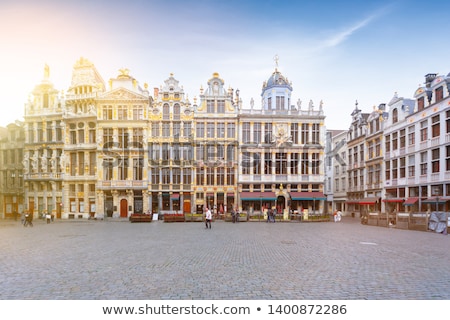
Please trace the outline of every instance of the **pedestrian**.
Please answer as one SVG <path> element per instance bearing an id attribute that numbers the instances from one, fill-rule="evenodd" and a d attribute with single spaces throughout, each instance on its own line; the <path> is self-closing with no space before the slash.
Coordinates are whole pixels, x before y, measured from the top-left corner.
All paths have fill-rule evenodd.
<path id="1" fill-rule="evenodd" d="M 28 213 L 26 216 L 25 226 L 29 226 L 28 225 L 32 227 L 33 227 L 33 217 L 32 213 Z"/>
<path id="2" fill-rule="evenodd" d="M 337 222 L 337 211 L 336 209 L 333 213 L 334 221 L 335 222 Z"/>
<path id="3" fill-rule="evenodd" d="M 276 220 L 277 210 L 275 207 L 273 210 L 272 218 L 272 222 L 275 223 Z"/>
<path id="4" fill-rule="evenodd" d="M 210 230 L 211 228 L 211 226 L 212 214 L 209 208 L 207 206 L 206 210 L 205 221 L 206 229 L 208 229 L 208 226 Z"/>
<path id="5" fill-rule="evenodd" d="M 50 224 L 51 219 L 51 215 L 47 213 L 45 216 L 47 224 Z"/>
<path id="6" fill-rule="evenodd" d="M 337 212 L 337 221 L 340 222 L 342 217 L 342 213 L 339 209 Z"/>
<path id="7" fill-rule="evenodd" d="M 232 221 L 234 224 L 236 221 L 236 212 L 234 206 L 231 211 Z"/>

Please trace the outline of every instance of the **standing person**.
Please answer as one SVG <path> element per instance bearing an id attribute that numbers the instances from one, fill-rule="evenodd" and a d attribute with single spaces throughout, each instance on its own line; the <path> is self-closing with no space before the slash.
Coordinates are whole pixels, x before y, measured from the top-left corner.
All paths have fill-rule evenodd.
<path id="1" fill-rule="evenodd" d="M 26 219 L 25 226 L 29 225 L 29 226 L 33 227 L 33 215 L 32 213 L 28 213 L 28 216 L 27 214 Z"/>
<path id="2" fill-rule="evenodd" d="M 335 222 L 337 222 L 337 211 L 336 209 L 333 213 L 334 221 Z"/>
<path id="3" fill-rule="evenodd" d="M 211 228 L 211 226 L 212 214 L 209 208 L 206 208 L 206 212 L 205 221 L 206 229 L 208 229 L 208 226 L 210 230 Z"/>
<path id="4" fill-rule="evenodd" d="M 236 212 L 234 206 L 231 211 L 232 221 L 234 224 L 236 221 Z"/>

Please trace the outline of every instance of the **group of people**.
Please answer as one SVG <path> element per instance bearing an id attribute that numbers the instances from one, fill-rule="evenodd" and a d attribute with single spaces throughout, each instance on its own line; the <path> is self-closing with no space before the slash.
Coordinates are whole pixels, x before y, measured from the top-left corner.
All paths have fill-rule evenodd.
<path id="1" fill-rule="evenodd" d="M 335 210 L 333 214 L 334 220 L 334 222 L 338 222 L 341 221 L 342 213 L 341 211 L 337 210 Z"/>
<path id="2" fill-rule="evenodd" d="M 265 222 L 271 222 L 275 223 L 277 212 L 276 208 L 274 208 L 270 210 L 269 208 L 267 216 L 267 221 Z"/>
<path id="3" fill-rule="evenodd" d="M 23 223 L 24 227 L 28 227 L 27 226 L 33 227 L 33 215 L 29 213 L 25 213 L 22 217 L 22 225 Z"/>

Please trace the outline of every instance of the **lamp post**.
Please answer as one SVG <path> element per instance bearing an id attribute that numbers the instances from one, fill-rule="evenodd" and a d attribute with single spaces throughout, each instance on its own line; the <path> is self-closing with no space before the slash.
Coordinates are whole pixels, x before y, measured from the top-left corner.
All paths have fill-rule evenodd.
<path id="1" fill-rule="evenodd" d="M 263 215 L 262 202 L 262 195 L 260 192 L 260 208 L 259 221 L 260 223 L 261 217 L 262 213 Z"/>
<path id="2" fill-rule="evenodd" d="M 315 199 L 316 200 L 314 196 L 313 199 L 313 207 L 314 217 L 316 213 L 315 203 Z"/>

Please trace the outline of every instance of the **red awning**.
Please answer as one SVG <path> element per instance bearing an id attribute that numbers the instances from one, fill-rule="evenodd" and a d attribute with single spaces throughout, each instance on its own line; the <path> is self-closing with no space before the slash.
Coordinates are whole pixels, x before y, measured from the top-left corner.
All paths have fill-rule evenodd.
<path id="1" fill-rule="evenodd" d="M 450 200 L 450 198 L 448 197 L 444 197 L 434 196 L 422 201 L 422 203 L 432 204 L 436 203 L 440 203 L 441 204 L 445 203 Z"/>
<path id="2" fill-rule="evenodd" d="M 172 199 L 177 200 L 180 198 L 180 194 L 178 193 L 173 193 L 171 196 Z"/>
<path id="3" fill-rule="evenodd" d="M 386 198 L 388 199 L 384 199 L 383 202 L 396 203 L 400 203 L 404 201 L 404 199 L 402 198 Z"/>
<path id="4" fill-rule="evenodd" d="M 291 199 L 294 200 L 326 200 L 326 196 L 321 192 L 290 192 Z"/>
<path id="5" fill-rule="evenodd" d="M 276 196 L 274 192 L 241 192 L 240 196 L 241 200 L 276 200 L 277 197 Z"/>
<path id="6" fill-rule="evenodd" d="M 227 197 L 233 197 L 236 195 L 233 193 L 227 193 Z"/>
<path id="7" fill-rule="evenodd" d="M 415 204 L 419 199 L 419 197 L 412 197 L 407 199 L 406 199 L 404 203 L 402 204 L 406 206 L 407 206 Z"/>
<path id="8" fill-rule="evenodd" d="M 368 198 L 361 199 L 359 202 L 360 205 L 372 205 L 376 203 L 380 198 L 378 197 L 366 197 Z"/>
<path id="9" fill-rule="evenodd" d="M 348 204 L 359 204 L 359 200 L 349 200 L 344 203 Z"/>

